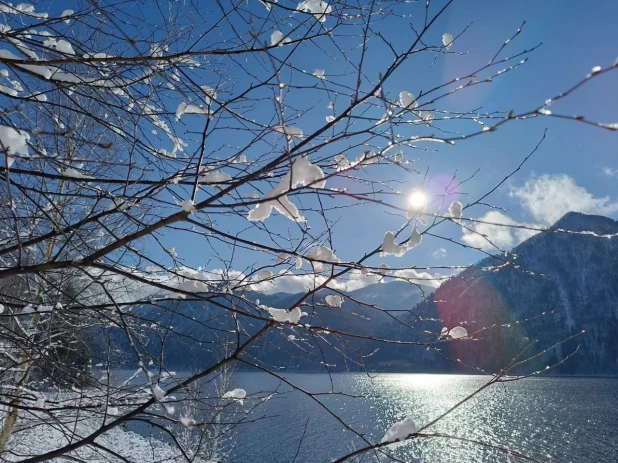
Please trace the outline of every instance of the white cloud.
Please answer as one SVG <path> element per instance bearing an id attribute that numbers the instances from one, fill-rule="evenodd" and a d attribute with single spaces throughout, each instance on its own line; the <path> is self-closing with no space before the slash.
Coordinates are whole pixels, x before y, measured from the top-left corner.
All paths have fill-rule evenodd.
<path id="1" fill-rule="evenodd" d="M 565 174 L 548 175 L 546 174 L 539 177 L 535 177 L 529 180 L 521 187 L 512 189 L 510 195 L 520 200 L 523 207 L 538 221 L 550 226 L 566 213 L 571 211 L 604 215 L 618 211 L 618 202 L 614 202 L 608 197 L 595 197 L 583 187 L 576 184 L 573 178 Z"/>
<path id="2" fill-rule="evenodd" d="M 280 274 L 268 281 L 264 281 L 250 285 L 250 289 L 253 291 L 260 292 L 266 294 L 272 294 L 280 292 L 293 294 L 298 293 L 305 292 L 314 288 L 325 281 L 325 277 L 312 274 L 297 275 L 290 272 L 291 273 Z"/>
<path id="3" fill-rule="evenodd" d="M 539 225 L 529 224 L 523 224 L 514 220 L 500 211 L 491 210 L 477 220 L 487 223 L 468 223 L 467 227 L 475 231 L 474 232 L 463 229 L 462 241 L 468 245 L 490 251 L 497 251 L 496 247 L 501 250 L 509 249 L 536 233 L 535 231 L 518 228 L 513 228 L 513 226 L 526 225 L 536 227 Z"/>
<path id="4" fill-rule="evenodd" d="M 447 253 L 446 249 L 444 248 L 438 248 L 440 249 L 436 249 L 431 255 L 432 257 L 437 259 L 446 257 Z"/>
<path id="5" fill-rule="evenodd" d="M 595 197 L 584 187 L 577 185 L 573 178 L 565 174 L 559 174 L 551 175 L 546 174 L 527 180 L 522 186 L 511 189 L 510 196 L 519 200 L 524 211 L 534 219 L 533 223 L 519 222 L 499 211 L 493 210 L 480 217 L 478 221 L 490 223 L 475 223 L 469 222 L 467 226 L 475 232 L 463 230 L 462 241 L 468 245 L 491 251 L 497 251 L 491 243 L 502 250 L 510 249 L 537 232 L 519 228 L 513 228 L 513 226 L 528 226 L 538 228 L 550 226 L 567 213 L 572 211 L 584 213 L 607 215 L 618 211 L 618 202 L 613 201 L 608 197 Z"/>
<path id="6" fill-rule="evenodd" d="M 284 270 L 263 281 L 259 281 L 256 274 L 250 279 L 241 271 L 220 269 L 198 270 L 187 267 L 181 267 L 171 270 L 149 268 L 144 271 L 131 272 L 143 281 L 133 280 L 124 275 L 107 272 L 97 271 L 95 275 L 105 282 L 107 293 L 91 289 L 84 297 L 88 296 L 93 301 L 102 303 L 107 301 L 107 295 L 111 294 L 115 301 L 123 304 L 153 298 L 177 296 L 183 298 L 187 295 L 175 292 L 178 290 L 190 293 L 210 292 L 219 289 L 229 288 L 231 290 L 249 290 L 266 294 L 284 293 L 293 294 L 305 292 L 323 284 L 328 278 L 324 275 L 309 273 L 294 273 L 289 270 Z M 350 292 L 382 281 L 382 276 L 377 274 L 362 274 L 360 270 L 352 270 L 344 277 L 329 282 L 326 287 L 345 292 Z M 395 271 L 394 276 L 407 279 L 427 286 L 438 287 L 441 281 L 435 279 L 441 276 L 409 269 Z M 168 290 L 163 289 L 155 285 L 164 285 Z M 149 285 L 146 281 L 153 282 Z M 91 288 L 99 288 L 95 285 Z"/>
<path id="7" fill-rule="evenodd" d="M 257 283 L 251 285 L 249 289 L 266 294 L 272 294 L 281 292 L 293 294 L 298 293 L 305 292 L 323 284 L 326 280 L 325 276 L 312 273 L 299 274 L 295 274 L 289 271 L 283 271 L 270 280 Z M 378 277 L 374 275 L 363 275 L 357 270 L 352 270 L 345 280 L 332 280 L 327 286 L 330 288 L 343 291 L 351 291 L 362 288 L 371 284 L 377 283 Z"/>
<path id="8" fill-rule="evenodd" d="M 413 269 L 404 269 L 402 270 L 398 270 L 394 272 L 394 276 L 415 283 L 421 284 L 432 287 L 438 287 L 442 281 L 441 279 L 441 275 L 433 275 L 427 272 L 420 272 Z"/>

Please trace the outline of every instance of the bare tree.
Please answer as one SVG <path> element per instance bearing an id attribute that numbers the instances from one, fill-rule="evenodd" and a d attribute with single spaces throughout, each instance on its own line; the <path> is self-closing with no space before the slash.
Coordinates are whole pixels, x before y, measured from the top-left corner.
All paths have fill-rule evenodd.
<path id="1" fill-rule="evenodd" d="M 363 371 L 376 348 L 426 349 L 450 361 L 442 346 L 487 337 L 495 340 L 504 324 L 495 311 L 495 326 L 480 323 L 472 328 L 452 323 L 440 331 L 407 306 L 394 311 L 351 295 L 357 281 L 401 280 L 429 295 L 435 276 L 416 266 L 391 267 L 377 260 L 381 256 L 403 257 L 429 236 L 442 236 L 442 228 L 454 224 L 475 233 L 466 209 L 484 202 L 508 177 L 482 197 L 465 205 L 451 199 L 468 181 L 454 176 L 442 194 L 431 197 L 422 192 L 426 179 L 416 168 L 414 157 L 528 118 L 557 118 L 614 131 L 618 126 L 557 113 L 548 108 L 617 66 L 595 69 L 569 89 L 558 89 L 556 96 L 522 112 L 451 111 L 443 102 L 451 95 L 504 78 L 524 64 L 534 49 L 515 49 L 522 27 L 513 30 L 479 68 L 438 81 L 429 87 L 399 88 L 411 62 L 417 59 L 431 72 L 433 63 L 458 54 L 458 38 L 467 31 L 438 31 L 439 21 L 454 0 L 421 4 L 386 1 L 262 1 L 220 0 L 213 2 L 77 2 L 72 10 L 58 11 L 57 6 L 1 3 L 0 56 L 0 149 L 3 153 L 0 252 L 2 429 L 0 451 L 11 461 L 35 462 L 53 459 L 135 461 L 112 443 L 123 426 L 152 437 L 153 460 L 225 459 L 220 443 L 236 428 L 256 422 L 255 411 L 278 390 L 251 395 L 231 386 L 230 367 L 262 372 L 303 394 L 359 438 L 364 445 L 348 455 L 332 455 L 340 461 L 368 452 L 387 459 L 393 439 L 447 437 L 428 428 L 491 385 L 513 379 L 510 375 L 555 346 L 532 352 L 528 343 L 518 344 L 517 354 L 501 353 L 502 363 L 484 386 L 427 424 L 390 429 L 382 442 L 375 442 L 349 424 L 316 395 L 282 375 L 281 368 L 306 363 L 329 374 L 334 358 L 347 369 Z M 348 258 L 337 256 L 338 221 L 344 214 L 371 215 L 378 207 L 397 216 L 401 225 Z M 259 294 L 293 282 L 304 290 L 277 308 L 259 300 Z M 22 441 L 36 428 L 55 436 L 54 446 L 25 448 Z M 387 20 L 410 31 L 404 39 L 383 27 Z M 477 442 L 528 460 L 523 453 L 484 442 Z M 191 373 L 178 376 L 168 365 L 184 366 Z M 117 376 L 116 370 L 134 370 L 131 377 Z M 313 62 L 325 63 L 319 69 L 305 69 Z M 365 317 L 346 306 L 361 307 Z M 397 330 L 379 330 L 380 322 Z"/>

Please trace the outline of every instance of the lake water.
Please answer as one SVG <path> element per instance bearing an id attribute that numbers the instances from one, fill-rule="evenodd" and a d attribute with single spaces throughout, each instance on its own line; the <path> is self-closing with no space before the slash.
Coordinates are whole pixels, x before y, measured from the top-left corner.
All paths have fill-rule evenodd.
<path id="1" fill-rule="evenodd" d="M 618 462 L 618 379 L 588 378 L 535 378 L 495 385 L 482 392 L 428 430 L 499 445 L 521 452 L 535 459 L 562 462 Z M 271 377 L 257 373 L 236 373 L 232 380 L 234 387 L 243 387 L 251 397 L 237 411 L 253 409 L 246 419 L 259 421 L 239 425 L 226 439 L 227 453 L 225 460 L 235 462 L 330 462 L 367 444 L 348 430 L 310 397 Z M 331 376 L 313 374 L 286 374 L 287 380 L 307 391 L 323 393 L 333 391 L 348 395 L 322 395 L 317 398 L 347 424 L 371 442 L 379 441 L 391 424 L 410 415 L 420 425 L 435 418 L 486 382 L 489 378 L 476 376 L 406 374 L 382 374 L 372 377 L 363 374 L 345 373 Z M 525 461 L 491 448 L 448 438 L 424 438 L 377 453 L 370 452 L 349 461 L 393 461 L 387 455 L 409 462 L 492 462 Z M 275 390 L 277 394 L 265 401 L 257 400 Z"/>

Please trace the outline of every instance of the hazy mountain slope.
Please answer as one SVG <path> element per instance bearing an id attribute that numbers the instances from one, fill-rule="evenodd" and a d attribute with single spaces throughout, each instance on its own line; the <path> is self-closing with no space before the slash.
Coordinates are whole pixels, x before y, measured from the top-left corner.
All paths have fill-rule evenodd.
<path id="1" fill-rule="evenodd" d="M 519 372 L 541 369 L 562 359 L 580 345 L 579 352 L 554 372 L 575 374 L 618 375 L 618 237 L 600 237 L 589 234 L 554 233 L 550 231 L 532 237 L 516 247 L 508 257 L 497 256 L 484 259 L 446 282 L 431 295 L 432 289 L 399 281 L 372 285 L 350 292 L 341 309 L 326 306 L 324 299 L 330 290 L 322 290 L 305 301 L 303 308 L 309 315 L 301 319 L 301 324 L 325 327 L 329 332 L 310 332 L 298 327 L 280 326 L 270 330 L 247 351 L 248 358 L 273 368 L 323 372 L 325 364 L 336 370 L 421 371 L 432 372 L 474 371 L 461 366 L 466 363 L 494 373 L 527 346 L 527 354 L 532 355 L 585 329 L 583 334 L 538 358 Z M 170 369 L 203 368 L 222 356 L 224 344 L 229 349 L 261 328 L 265 322 L 240 315 L 241 335 L 237 338 L 235 321 L 229 312 L 216 303 L 268 317 L 266 313 L 234 298 L 218 296 L 211 303 L 179 301 L 159 307 L 134 308 L 136 344 L 150 355 L 158 357 L 163 349 L 166 366 Z M 603 217 L 569 213 L 552 228 L 605 235 L 618 234 L 618 221 Z M 270 295 L 246 292 L 244 298 L 272 307 L 289 308 L 303 295 L 282 293 Z M 134 367 L 136 358 L 120 329 L 112 334 L 118 355 L 111 355 L 115 360 L 124 356 L 126 366 Z M 474 339 L 441 343 L 438 334 L 443 326 L 450 327 L 465 326 Z M 378 339 L 430 342 L 440 352 L 421 346 L 382 343 Z M 351 333 L 359 336 L 340 336 L 337 332 Z M 174 330 L 160 329 L 171 324 Z M 98 338 L 108 339 L 109 333 Z"/>
<path id="2" fill-rule="evenodd" d="M 585 329 L 585 333 L 535 362 L 534 367 L 541 368 L 562 358 L 580 344 L 580 351 L 557 370 L 562 373 L 585 374 L 618 374 L 618 253 L 618 237 L 599 237 L 588 234 L 548 233 L 537 234 L 516 247 L 506 261 L 499 257 L 487 258 L 442 285 L 433 296 L 434 303 L 429 304 L 425 309 L 442 318 L 448 328 L 464 322 L 469 332 L 496 325 L 511 325 L 482 331 L 477 336 L 482 339 L 476 342 L 458 343 L 457 358 L 495 371 L 502 362 L 515 356 L 532 338 L 540 341 L 528 352 L 536 352 Z M 590 231 L 600 235 L 613 235 L 618 233 L 618 222 L 608 218 L 569 212 L 551 228 L 583 232 Z"/>

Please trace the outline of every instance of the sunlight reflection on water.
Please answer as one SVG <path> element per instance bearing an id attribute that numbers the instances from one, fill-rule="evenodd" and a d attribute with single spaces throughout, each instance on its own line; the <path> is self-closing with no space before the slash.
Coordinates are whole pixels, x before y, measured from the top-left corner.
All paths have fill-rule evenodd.
<path id="1" fill-rule="evenodd" d="M 618 380 L 590 378 L 539 378 L 492 386 L 427 430 L 505 446 L 536 458 L 564 462 L 618 462 Z M 362 374 L 333 374 L 334 391 L 369 397 L 365 399 L 339 395 L 321 396 L 321 401 L 370 442 L 377 442 L 394 422 L 410 416 L 420 425 L 424 425 L 444 412 L 487 381 L 489 377 L 444 375 L 406 374 L 382 374 L 372 378 Z M 235 444 L 229 459 L 236 462 L 253 461 L 290 462 L 298 450 L 297 462 L 328 462 L 366 444 L 316 405 L 310 398 L 297 391 L 280 394 L 252 412 L 254 416 L 273 416 L 257 423 L 238 427 L 234 440 Z M 419 462 L 473 462 L 522 461 L 491 448 L 446 438 L 424 438 L 401 445 L 386 452 L 404 461 Z M 235 376 L 234 383 L 252 393 L 278 388 L 279 382 L 260 374 L 240 373 Z M 326 375 L 288 374 L 287 379 L 312 392 L 330 391 L 330 381 Z M 383 454 L 368 453 L 356 461 L 391 461 Z M 279 391 L 291 391 L 287 386 Z"/>

